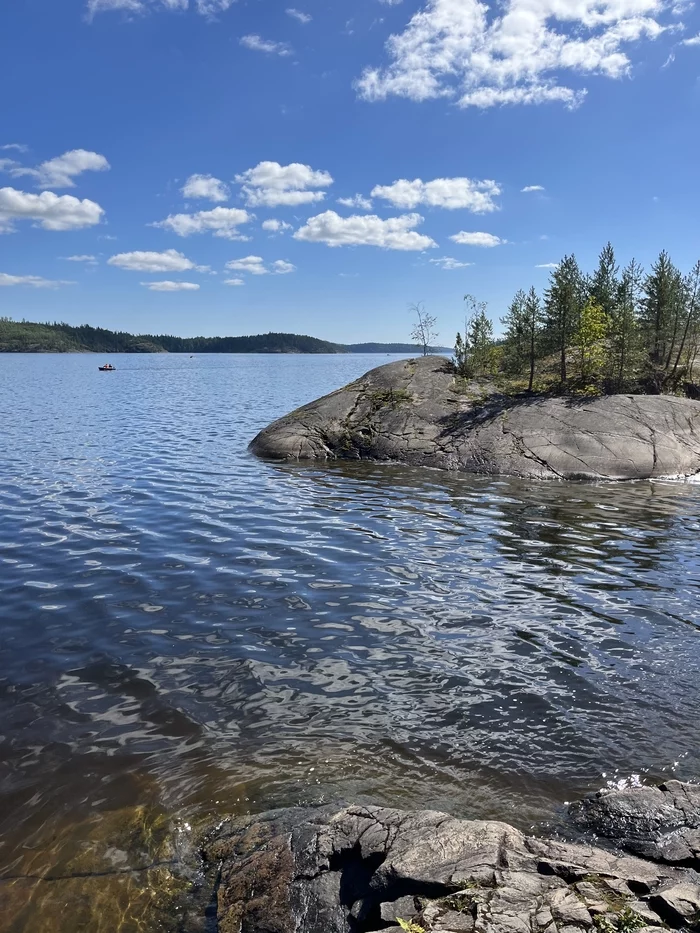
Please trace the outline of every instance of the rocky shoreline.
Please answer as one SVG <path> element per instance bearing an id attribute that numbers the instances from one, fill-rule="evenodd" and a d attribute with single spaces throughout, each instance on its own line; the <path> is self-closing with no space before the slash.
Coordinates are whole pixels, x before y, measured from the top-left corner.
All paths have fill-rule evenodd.
<path id="1" fill-rule="evenodd" d="M 700 473 L 700 402 L 672 396 L 619 395 L 585 398 L 538 396 L 505 397 L 494 386 L 461 380 L 445 358 L 430 356 L 390 363 L 372 370 L 352 383 L 281 418 L 260 432 L 249 445 L 252 452 L 261 457 L 287 461 L 323 461 L 341 459 L 389 461 L 470 473 L 544 479 L 617 480 L 694 477 Z"/>
<path id="2" fill-rule="evenodd" d="M 206 864 L 217 867 L 216 916 L 218 933 L 444 933 L 627 933 L 668 929 L 700 930 L 700 786 L 671 781 L 658 787 L 635 787 L 602 791 L 570 807 L 571 840 L 528 836 L 504 822 L 459 820 L 443 813 L 360 806 L 312 809 L 296 808 L 226 821 L 205 840 L 202 850 Z"/>

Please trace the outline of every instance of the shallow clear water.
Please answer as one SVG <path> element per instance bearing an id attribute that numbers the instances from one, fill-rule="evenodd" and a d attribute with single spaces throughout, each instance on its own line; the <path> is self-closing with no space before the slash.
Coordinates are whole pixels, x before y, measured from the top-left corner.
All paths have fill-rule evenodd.
<path id="1" fill-rule="evenodd" d="M 697 724 L 700 719 L 700 487 L 674 483 L 587 485 L 470 477 L 370 464 L 297 466 L 262 463 L 247 454 L 246 444 L 268 421 L 388 360 L 380 356 L 119 356 L 115 373 L 98 373 L 96 356 L 0 355 L 0 918 L 4 930 L 156 930 L 161 922 L 143 908 L 153 891 L 132 872 L 154 862 L 159 828 L 187 830 L 229 812 L 307 801 L 340 799 L 443 809 L 464 817 L 501 817 L 523 828 L 557 821 L 564 802 L 621 777 L 700 777 Z M 61 890 L 61 911 L 47 921 L 47 890 L 79 874 L 100 879 L 89 892 Z M 96 890 L 118 903 L 120 920 L 95 921 Z M 118 877 L 122 894 L 104 887 L 105 876 Z"/>

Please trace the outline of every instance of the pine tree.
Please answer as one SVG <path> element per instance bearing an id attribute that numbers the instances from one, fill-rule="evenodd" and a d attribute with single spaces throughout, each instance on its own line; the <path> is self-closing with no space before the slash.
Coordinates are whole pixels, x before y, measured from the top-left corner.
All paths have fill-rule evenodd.
<path id="1" fill-rule="evenodd" d="M 467 327 L 470 366 L 473 376 L 482 376 L 491 373 L 494 346 L 493 335 L 493 326 L 484 309 L 480 309 L 469 321 Z"/>
<path id="2" fill-rule="evenodd" d="M 598 267 L 590 278 L 589 289 L 590 295 L 602 309 L 607 319 L 612 318 L 619 295 L 619 268 L 616 262 L 613 247 L 609 241 L 599 255 Z"/>
<path id="3" fill-rule="evenodd" d="M 640 333 L 638 321 L 643 274 L 643 268 L 633 259 L 623 270 L 618 286 L 617 296 L 609 322 L 608 333 L 607 374 L 608 384 L 613 391 L 620 392 L 636 378 L 640 360 Z"/>
<path id="4" fill-rule="evenodd" d="M 679 376 L 687 374 L 692 382 L 693 378 L 693 368 L 698 352 L 698 342 L 700 327 L 700 261 L 698 261 L 684 280 L 683 291 L 684 303 L 683 318 L 684 316 L 682 335 L 680 336 L 673 366 L 668 376 L 668 382 L 675 387 Z M 683 367 L 679 368 L 682 357 L 685 361 Z"/>
<path id="5" fill-rule="evenodd" d="M 527 297 L 524 291 L 519 290 L 514 297 L 506 315 L 501 321 L 505 329 L 504 346 L 504 370 L 511 375 L 519 375 L 523 372 L 528 356 L 528 339 L 525 321 L 525 309 Z"/>
<path id="6" fill-rule="evenodd" d="M 546 330 L 550 341 L 560 358 L 560 380 L 563 385 L 567 380 L 567 349 L 573 335 L 578 327 L 580 313 L 583 302 L 584 286 L 583 277 L 574 255 L 565 256 L 551 275 L 550 284 L 545 295 Z"/>
<path id="7" fill-rule="evenodd" d="M 648 349 L 648 374 L 650 383 L 654 391 L 659 392 L 663 389 L 671 362 L 674 346 L 678 334 L 683 305 L 683 279 L 679 270 L 675 267 L 666 251 L 662 251 L 644 282 L 644 297 L 641 304 L 641 321 L 645 342 Z"/>
<path id="8" fill-rule="evenodd" d="M 539 298 L 534 288 L 531 287 L 526 297 L 523 313 L 523 319 L 527 345 L 527 355 L 529 370 L 528 392 L 532 391 L 533 387 L 535 368 L 543 316 Z"/>

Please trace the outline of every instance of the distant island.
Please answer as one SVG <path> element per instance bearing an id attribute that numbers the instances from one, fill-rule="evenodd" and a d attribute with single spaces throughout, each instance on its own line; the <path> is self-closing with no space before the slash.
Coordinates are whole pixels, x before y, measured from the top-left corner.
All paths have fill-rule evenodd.
<path id="1" fill-rule="evenodd" d="M 0 352 L 40 353 L 44 352 L 147 353 L 399 353 L 415 354 L 417 346 L 407 343 L 382 343 L 338 344 L 308 336 L 284 333 L 272 333 L 248 336 L 186 338 L 169 335 L 133 334 L 86 325 L 74 326 L 63 323 L 36 323 L 0 317 Z M 435 352 L 448 352 L 446 348 L 436 347 Z"/>

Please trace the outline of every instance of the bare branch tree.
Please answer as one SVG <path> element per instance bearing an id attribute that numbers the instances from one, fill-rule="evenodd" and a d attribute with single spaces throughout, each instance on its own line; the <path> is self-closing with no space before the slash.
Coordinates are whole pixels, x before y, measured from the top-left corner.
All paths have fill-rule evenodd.
<path id="1" fill-rule="evenodd" d="M 438 337 L 438 333 L 435 328 L 437 318 L 427 313 L 422 302 L 418 302 L 410 306 L 409 310 L 417 316 L 417 321 L 411 333 L 411 339 L 422 349 L 423 357 L 429 354 Z"/>

